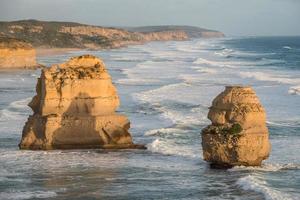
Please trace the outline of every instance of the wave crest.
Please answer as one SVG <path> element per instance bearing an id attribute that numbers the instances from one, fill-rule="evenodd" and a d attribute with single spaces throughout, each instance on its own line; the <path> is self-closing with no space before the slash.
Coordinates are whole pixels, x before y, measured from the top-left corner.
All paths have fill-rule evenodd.
<path id="1" fill-rule="evenodd" d="M 201 153 L 195 150 L 194 148 L 177 144 L 176 143 L 175 141 L 169 140 L 165 140 L 161 138 L 160 139 L 156 139 L 151 143 L 147 145 L 148 150 L 149 150 L 155 153 L 160 153 L 166 155 L 174 155 L 193 158 L 199 157 L 200 158 Z"/>
<path id="2" fill-rule="evenodd" d="M 271 200 L 288 200 L 292 199 L 290 196 L 277 190 L 273 189 L 271 189 L 268 185 L 266 181 L 262 180 L 251 175 L 250 175 L 241 178 L 235 183 L 243 189 L 245 190 L 249 190 L 257 192 L 263 194 L 266 199 Z"/>
<path id="3" fill-rule="evenodd" d="M 255 166 L 236 166 L 230 169 L 227 170 L 229 171 L 260 171 L 273 172 L 283 170 L 296 170 L 300 169 L 300 164 L 290 163 L 286 164 L 264 164 L 261 166 L 253 167 Z"/>
<path id="4" fill-rule="evenodd" d="M 294 86 L 289 88 L 288 93 L 292 95 L 300 95 L 300 85 L 296 86 Z"/>

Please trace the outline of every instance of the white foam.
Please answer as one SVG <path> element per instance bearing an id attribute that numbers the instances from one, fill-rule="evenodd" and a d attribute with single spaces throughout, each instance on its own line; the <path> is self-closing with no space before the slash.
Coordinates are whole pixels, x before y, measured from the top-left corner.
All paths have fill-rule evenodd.
<path id="1" fill-rule="evenodd" d="M 174 60 L 178 60 L 180 58 L 185 58 L 185 55 L 177 53 L 179 52 L 177 51 L 173 51 L 169 49 L 153 49 L 149 51 L 150 54 L 152 58 L 157 59 L 163 59 Z"/>
<path id="2" fill-rule="evenodd" d="M 232 49 L 228 49 L 226 48 L 221 51 L 216 51 L 214 54 L 218 56 L 225 57 L 231 57 L 229 56 L 238 57 L 250 57 L 265 56 L 274 55 L 277 53 L 261 53 L 251 52 L 241 51 L 237 51 Z"/>
<path id="3" fill-rule="evenodd" d="M 262 60 L 256 61 L 250 61 L 252 62 L 246 61 L 215 61 L 209 60 L 202 58 L 198 58 L 192 63 L 200 65 L 206 65 L 216 67 L 236 68 L 238 68 L 244 66 L 251 66 L 249 67 L 256 66 L 263 66 L 268 65 L 281 64 L 285 62 L 286 61 L 275 59 L 269 59 L 263 58 Z"/>
<path id="4" fill-rule="evenodd" d="M 159 138 L 161 139 L 156 139 L 151 143 L 147 145 L 147 149 L 151 151 L 156 153 L 160 153 L 166 155 L 175 155 L 193 158 L 199 157 L 200 159 L 201 153 L 202 152 L 196 150 L 190 146 L 184 145 L 180 145 L 175 143 L 175 141 L 170 140 L 166 140 Z"/>
<path id="5" fill-rule="evenodd" d="M 179 83 L 177 83 L 173 84 L 165 85 L 159 88 L 139 93 L 134 94 L 134 98 L 135 97 L 144 102 L 153 103 L 157 102 L 161 102 L 165 100 L 172 101 L 176 101 L 180 102 L 193 104 L 198 102 L 197 94 L 193 93 L 192 89 L 198 89 L 196 88 L 192 88 L 191 85 L 183 82 Z M 184 93 L 185 97 L 186 98 L 181 98 L 184 96 L 182 96 Z"/>
<path id="6" fill-rule="evenodd" d="M 162 116 L 166 118 L 171 120 L 174 124 L 189 125 L 198 125 L 203 123 L 204 117 L 202 116 L 201 118 L 200 113 L 198 116 L 198 113 L 191 113 L 189 114 L 183 113 L 174 109 L 167 108 L 163 106 L 162 106 L 157 109 L 162 112 Z"/>
<path id="7" fill-rule="evenodd" d="M 200 49 L 192 46 L 191 45 L 187 46 L 179 46 L 175 48 L 179 51 L 191 53 L 197 53 L 202 52 L 204 51 Z"/>
<path id="8" fill-rule="evenodd" d="M 300 164 L 293 163 L 283 164 L 276 164 L 266 163 L 261 166 L 236 166 L 230 169 L 227 170 L 230 171 L 260 171 L 273 172 L 283 170 L 291 170 L 300 169 Z"/>
<path id="9" fill-rule="evenodd" d="M 57 196 L 57 193 L 52 191 L 15 191 L 13 192 L 4 192 L 0 193 L 0 199 L 5 200 L 17 200 L 28 199 L 32 199 L 36 198 L 45 199 Z"/>
<path id="10" fill-rule="evenodd" d="M 23 117 L 24 109 L 29 109 L 27 105 L 31 98 L 26 98 L 24 99 L 18 100 L 10 103 L 8 107 L 1 110 L 0 111 L 0 121 L 14 120 L 18 119 L 22 119 Z M 17 110 L 17 111 L 15 110 L 16 108 Z"/>
<path id="11" fill-rule="evenodd" d="M 9 104 L 10 109 L 11 108 L 15 108 L 20 109 L 27 108 L 28 106 L 28 104 L 32 98 L 30 97 L 31 98 L 27 98 L 15 101 Z"/>
<path id="12" fill-rule="evenodd" d="M 122 73 L 128 78 L 118 80 L 115 82 L 122 84 L 131 84 L 129 85 L 138 84 L 155 84 L 160 83 L 165 79 L 176 78 L 178 73 L 187 69 L 183 69 L 182 63 L 179 61 L 167 62 L 169 61 L 146 61 L 140 63 L 133 67 L 125 69 L 122 70 Z M 162 71 L 162 67 L 163 69 L 163 74 Z"/>
<path id="13" fill-rule="evenodd" d="M 132 78 L 130 79 L 120 79 L 116 81 L 115 82 L 119 84 L 126 85 L 145 85 L 159 83 L 160 81 L 161 80 L 153 79 L 146 79 L 136 78 Z"/>
<path id="14" fill-rule="evenodd" d="M 235 183 L 241 187 L 241 188 L 245 190 L 249 190 L 257 192 L 263 194 L 264 196 L 267 200 L 288 200 L 292 199 L 290 196 L 285 193 L 283 193 L 279 191 L 268 186 L 267 182 L 258 178 L 257 178 L 252 175 L 248 175 L 248 176 L 238 179 L 237 183 Z"/>
<path id="15" fill-rule="evenodd" d="M 152 61 L 147 61 L 137 65 L 134 67 L 126 69 L 123 69 L 122 72 L 124 74 L 128 77 L 127 78 L 116 80 L 116 83 L 126 85 L 138 85 L 138 84 L 142 85 L 147 84 L 159 83 L 161 81 L 158 79 L 152 78 L 156 76 L 152 76 L 145 72 L 145 69 L 151 67 L 151 65 L 153 65 L 155 66 Z"/>
<path id="16" fill-rule="evenodd" d="M 265 72 L 240 72 L 240 75 L 245 78 L 253 78 L 257 80 L 264 81 L 268 81 L 281 83 L 286 84 L 300 84 L 300 79 L 298 78 L 294 78 L 288 75 L 274 74 L 269 73 Z"/>
<path id="17" fill-rule="evenodd" d="M 294 86 L 289 88 L 288 93 L 292 95 L 300 95 L 300 85 L 296 86 Z"/>
<path id="18" fill-rule="evenodd" d="M 187 104 L 191 104 L 192 107 L 190 109 L 195 108 L 192 106 L 195 102 L 199 102 L 197 94 L 196 95 L 189 89 L 189 85 L 185 83 L 180 83 L 178 84 L 173 84 L 161 87 L 157 89 L 135 94 L 134 97 L 140 101 L 149 103 L 154 106 L 153 108 L 161 113 L 162 117 L 171 120 L 175 124 L 184 124 L 189 125 L 194 124 L 201 124 L 206 122 L 206 110 L 205 112 L 199 108 L 193 112 L 183 112 L 184 110 L 187 111 L 186 109 L 180 110 L 175 106 L 173 107 L 169 105 L 168 101 L 173 101 L 183 105 Z M 179 92 L 182 91 L 186 91 L 190 93 Z M 182 95 L 186 95 L 183 100 Z"/>
<path id="19" fill-rule="evenodd" d="M 221 51 L 216 51 L 214 54 L 219 56 L 226 57 L 230 56 L 234 51 L 235 50 L 224 48 L 226 49 L 224 49 Z"/>
<path id="20" fill-rule="evenodd" d="M 293 49 L 289 46 L 283 46 L 284 49 L 290 49 L 288 50 Z"/>
<path id="21" fill-rule="evenodd" d="M 33 73 L 30 75 L 33 77 L 38 77 L 40 75 Z"/>
<path id="22" fill-rule="evenodd" d="M 300 127 L 300 119 L 295 119 L 295 120 L 287 122 L 277 122 L 267 121 L 267 124 L 274 126 L 289 127 L 293 127 L 295 128 Z"/>
<path id="23" fill-rule="evenodd" d="M 202 58 L 198 58 L 192 63 L 196 64 L 203 65 L 201 64 L 217 67 L 224 67 L 233 68 L 235 67 L 231 65 L 229 65 L 233 63 L 218 61 L 213 61 Z"/>
<path id="24" fill-rule="evenodd" d="M 21 113 L 11 111 L 7 109 L 2 109 L 4 110 L 0 110 L 0 121 L 4 121 L 13 120 L 21 119 L 23 117 L 19 114 Z"/>
<path id="25" fill-rule="evenodd" d="M 197 69 L 197 71 L 201 73 L 212 74 L 216 74 L 217 72 L 217 70 L 212 68 L 204 67 L 194 67 L 192 68 Z"/>
<path id="26" fill-rule="evenodd" d="M 162 134 L 171 134 L 173 135 L 186 133 L 187 131 L 188 130 L 183 130 L 176 128 L 162 128 L 158 129 L 155 129 L 147 131 L 144 135 L 147 136 L 154 136 Z"/>
<path id="27" fill-rule="evenodd" d="M 283 60 L 277 59 L 273 59 L 263 58 L 259 61 L 258 61 L 251 63 L 250 61 L 250 66 L 252 65 L 256 66 L 254 65 L 258 66 L 271 65 L 279 64 L 283 64 L 286 62 Z"/>

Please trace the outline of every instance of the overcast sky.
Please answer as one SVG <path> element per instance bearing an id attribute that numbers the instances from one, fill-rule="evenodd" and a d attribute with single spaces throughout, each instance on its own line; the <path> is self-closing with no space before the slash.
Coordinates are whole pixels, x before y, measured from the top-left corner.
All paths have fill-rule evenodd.
<path id="1" fill-rule="evenodd" d="M 108 26 L 134 26 L 157 25 L 192 25 L 221 31 L 228 35 L 300 35 L 300 0 L 0 0 L 0 21 L 7 21 L 25 19 L 53 20 L 60 21 L 69 21 Z"/>

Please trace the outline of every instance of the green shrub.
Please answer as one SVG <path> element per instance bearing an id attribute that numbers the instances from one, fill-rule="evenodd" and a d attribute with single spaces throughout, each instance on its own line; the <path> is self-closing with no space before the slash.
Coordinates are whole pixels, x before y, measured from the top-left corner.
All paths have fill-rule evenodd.
<path id="1" fill-rule="evenodd" d="M 243 129 L 239 123 L 236 123 L 232 125 L 231 128 L 228 129 L 228 133 L 234 135 L 239 135 L 239 133 L 241 133 Z"/>

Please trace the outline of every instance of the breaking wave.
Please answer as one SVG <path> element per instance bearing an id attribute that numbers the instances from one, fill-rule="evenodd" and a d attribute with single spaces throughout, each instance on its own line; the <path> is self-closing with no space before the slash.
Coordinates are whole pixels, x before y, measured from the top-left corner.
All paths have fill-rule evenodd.
<path id="1" fill-rule="evenodd" d="M 193 64 L 197 64 L 201 65 L 202 64 L 211 66 L 220 67 L 224 67 L 233 68 L 233 66 L 228 63 L 220 61 L 213 61 L 202 58 L 197 58 L 193 63 Z"/>
<path id="2" fill-rule="evenodd" d="M 259 72 L 240 72 L 240 75 L 244 78 L 255 78 L 256 80 L 265 81 L 269 81 L 281 83 L 288 84 L 296 84 L 300 83 L 300 79 L 289 77 L 291 76 L 278 75 L 269 73 Z"/>
<path id="3" fill-rule="evenodd" d="M 269 200 L 288 200 L 292 199 L 290 196 L 275 189 L 269 187 L 266 181 L 260 179 L 253 176 L 253 175 L 249 175 L 241 178 L 235 183 L 239 186 L 244 190 L 249 190 L 257 192 L 263 194 L 266 199 Z"/>
<path id="4" fill-rule="evenodd" d="M 30 97 L 31 98 L 27 98 L 15 101 L 11 103 L 10 102 L 9 108 L 11 108 L 22 109 L 27 108 L 27 104 L 29 103 L 32 98 Z"/>
<path id="5" fill-rule="evenodd" d="M 296 86 L 294 86 L 289 88 L 288 93 L 292 95 L 300 95 L 300 85 Z"/>
<path id="6" fill-rule="evenodd" d="M 285 164 L 277 164 L 265 163 L 267 164 L 262 164 L 262 166 L 256 166 L 258 167 L 250 166 L 237 166 L 230 169 L 227 170 L 229 171 L 259 171 L 274 172 L 282 170 L 299 170 L 300 168 L 300 164 L 291 163 Z"/>
<path id="7" fill-rule="evenodd" d="M 288 50 L 293 49 L 289 46 L 283 46 L 284 49 L 290 49 Z"/>
<path id="8" fill-rule="evenodd" d="M 253 52 L 239 51 L 231 49 L 226 48 L 222 50 L 214 52 L 215 55 L 226 58 L 256 58 L 254 57 L 260 58 L 262 56 L 269 56 L 277 54 L 275 53 L 259 53 Z"/>
<path id="9" fill-rule="evenodd" d="M 187 130 L 184 130 L 176 128 L 161 128 L 159 129 L 155 129 L 147 131 L 144 135 L 147 136 L 157 136 L 166 134 L 170 134 L 175 135 L 187 133 Z"/>
<path id="10" fill-rule="evenodd" d="M 215 61 L 209 60 L 202 58 L 197 58 L 193 63 L 193 64 L 202 65 L 207 65 L 217 67 L 237 68 L 244 66 L 254 66 L 252 67 L 259 66 L 267 66 L 272 65 L 281 64 L 285 63 L 285 61 L 276 59 L 270 59 L 262 58 L 261 60 L 255 61 Z"/>
<path id="11" fill-rule="evenodd" d="M 168 140 L 160 138 L 158 139 L 156 139 L 151 143 L 147 145 L 148 150 L 149 150 L 155 153 L 160 153 L 166 155 L 174 155 L 187 157 L 194 158 L 199 157 L 199 159 L 201 154 L 200 150 L 198 151 L 190 145 L 181 145 L 177 144 L 174 140 Z"/>
<path id="12" fill-rule="evenodd" d="M 298 118 L 297 120 L 293 121 L 281 122 L 277 122 L 267 121 L 268 126 L 269 125 L 283 127 L 291 127 L 296 128 L 300 127 L 300 122 Z"/>
<path id="13" fill-rule="evenodd" d="M 191 90 L 191 86 L 186 83 L 183 82 L 179 83 L 166 85 L 156 89 L 134 94 L 133 97 L 142 102 L 148 103 L 156 110 L 160 113 L 163 118 L 170 120 L 175 124 L 186 124 L 192 125 L 192 124 L 196 125 L 203 124 L 206 120 L 206 113 L 207 107 L 196 104 L 198 101 L 198 95 Z M 182 95 L 186 95 L 183 100 Z M 200 109 L 194 109 L 198 107 Z M 197 90 L 196 86 L 194 89 Z"/>
<path id="14" fill-rule="evenodd" d="M 22 118 L 24 115 L 24 110 L 29 109 L 27 105 L 31 99 L 32 98 L 27 98 L 19 100 L 10 103 L 8 107 L 1 110 L 0 111 L 0 121 L 14 120 L 18 119 L 22 119 Z M 26 115 L 26 112 L 25 113 Z"/>

